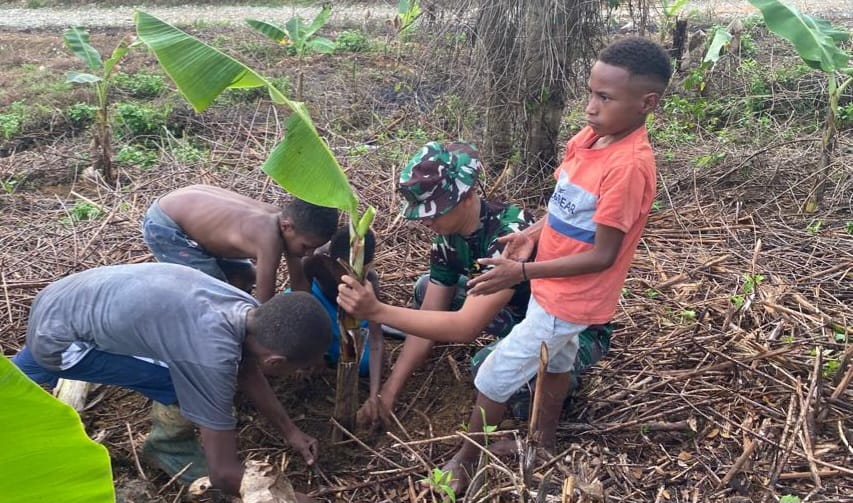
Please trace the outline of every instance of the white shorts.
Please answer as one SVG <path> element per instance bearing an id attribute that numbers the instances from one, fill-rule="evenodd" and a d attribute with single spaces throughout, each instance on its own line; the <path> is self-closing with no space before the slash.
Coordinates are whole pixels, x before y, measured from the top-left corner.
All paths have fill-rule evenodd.
<path id="1" fill-rule="evenodd" d="M 477 373 L 475 380 L 475 387 L 488 398 L 502 404 L 537 374 L 541 342 L 545 342 L 548 349 L 549 361 L 547 369 L 549 373 L 566 373 L 573 369 L 574 363 L 578 350 L 579 335 L 589 325 L 578 325 L 558 318 L 546 312 L 531 296 L 525 318 L 504 338 L 497 343 L 492 353 L 487 356 Z"/>

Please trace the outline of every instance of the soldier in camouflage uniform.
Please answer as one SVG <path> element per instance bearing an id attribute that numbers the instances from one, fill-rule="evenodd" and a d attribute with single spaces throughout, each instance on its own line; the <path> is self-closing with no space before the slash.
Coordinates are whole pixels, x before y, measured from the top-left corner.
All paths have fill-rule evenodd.
<path id="1" fill-rule="evenodd" d="M 476 260 L 482 258 L 500 257 L 502 245 L 497 242 L 498 238 L 526 228 L 532 221 L 532 216 L 517 206 L 481 199 L 477 190 L 482 169 L 477 150 L 473 145 L 460 142 L 443 145 L 437 142 L 429 142 L 405 166 L 400 177 L 399 190 L 406 201 L 402 210 L 405 218 L 420 222 L 435 233 L 431 249 L 429 273 L 418 280 L 415 289 L 415 310 L 380 303 L 370 288 L 347 278 L 339 293 L 339 305 L 359 317 L 394 327 L 414 336 L 407 337 L 400 356 L 377 398 L 368 400 L 359 411 L 359 423 L 377 427 L 380 420 L 385 421 L 408 377 L 426 360 L 435 342 L 470 343 L 484 332 L 499 338 L 504 336 L 523 318 L 530 293 L 528 283 L 522 283 L 490 295 L 467 298 L 465 285 L 469 277 L 483 272 Z"/>

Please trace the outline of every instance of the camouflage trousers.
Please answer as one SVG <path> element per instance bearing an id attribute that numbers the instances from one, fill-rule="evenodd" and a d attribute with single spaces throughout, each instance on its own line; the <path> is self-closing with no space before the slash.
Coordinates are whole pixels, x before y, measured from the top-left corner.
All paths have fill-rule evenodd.
<path id="1" fill-rule="evenodd" d="M 578 348 L 573 369 L 569 372 L 570 380 L 570 397 L 565 398 L 567 404 L 572 394 L 582 388 L 580 375 L 600 360 L 608 353 L 613 329 L 611 324 L 589 326 L 579 334 Z M 471 358 L 471 377 L 475 377 L 484 359 L 491 353 L 498 341 L 510 333 L 512 329 L 522 318 L 505 306 L 486 327 L 483 331 L 497 339 L 481 349 Z M 532 392 L 535 387 L 535 377 L 511 397 L 507 403 L 513 417 L 523 420 L 528 418 Z M 459 310 L 464 303 L 467 292 L 466 284 L 469 278 L 461 276 L 456 285 L 456 289 L 451 304 L 451 310 Z M 420 308 L 424 299 L 430 275 L 424 273 L 417 281 L 414 288 L 413 307 Z"/>
<path id="2" fill-rule="evenodd" d="M 571 400 L 572 395 L 581 389 L 581 374 L 603 358 L 609 350 L 613 329 L 611 323 L 602 325 L 590 325 L 578 335 L 578 349 L 575 359 L 573 369 L 569 372 L 570 384 L 570 392 L 564 403 L 564 408 Z M 507 405 L 513 417 L 522 420 L 528 420 L 532 394 L 535 387 L 536 379 L 535 377 L 508 399 Z M 472 376 L 476 377 L 482 363 L 493 350 L 498 341 L 496 340 L 480 350 L 473 356 L 471 367 Z"/>

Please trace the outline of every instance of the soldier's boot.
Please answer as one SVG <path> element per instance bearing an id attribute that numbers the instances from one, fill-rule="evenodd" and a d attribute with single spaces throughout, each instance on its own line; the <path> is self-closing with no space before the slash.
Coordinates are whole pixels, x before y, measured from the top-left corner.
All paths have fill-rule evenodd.
<path id="1" fill-rule="evenodd" d="M 207 475 L 207 465 L 203 450 L 196 436 L 193 423 L 183 418 L 177 405 L 164 405 L 154 401 L 152 409 L 152 428 L 142 448 L 142 455 L 146 462 L 163 470 L 171 477 L 190 465 L 179 478 L 182 483 L 189 484 L 199 478 Z"/>

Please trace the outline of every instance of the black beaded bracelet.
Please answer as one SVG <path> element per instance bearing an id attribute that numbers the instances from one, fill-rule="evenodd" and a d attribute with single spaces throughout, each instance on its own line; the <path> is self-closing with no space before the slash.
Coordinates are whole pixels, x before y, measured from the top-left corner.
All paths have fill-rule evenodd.
<path id="1" fill-rule="evenodd" d="M 529 280 L 526 273 L 525 266 L 526 261 L 521 261 L 521 269 L 523 281 L 529 281 Z"/>

